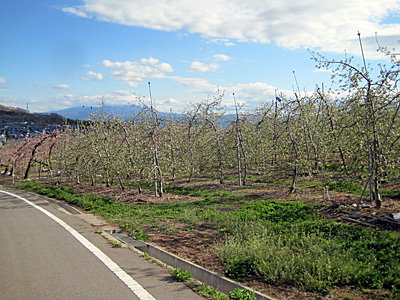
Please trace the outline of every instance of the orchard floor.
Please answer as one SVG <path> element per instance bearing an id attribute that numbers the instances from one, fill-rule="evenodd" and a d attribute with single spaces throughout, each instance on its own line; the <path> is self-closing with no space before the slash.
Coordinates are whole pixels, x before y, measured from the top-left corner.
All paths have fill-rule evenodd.
<path id="1" fill-rule="evenodd" d="M 330 192 L 329 199 L 324 193 L 322 188 L 311 188 L 303 187 L 297 188 L 296 193 L 288 195 L 288 187 L 278 184 L 262 184 L 252 183 L 245 189 L 239 189 L 236 183 L 228 181 L 222 185 L 216 181 L 197 179 L 189 183 L 183 180 L 168 183 L 173 185 L 215 190 L 224 190 L 253 199 L 290 200 L 297 200 L 305 203 L 317 201 L 325 205 L 319 211 L 329 220 L 346 223 L 356 226 L 361 225 L 342 219 L 351 216 L 350 212 L 354 211 L 354 205 L 358 201 L 358 197 L 354 195 L 343 193 Z M 160 223 L 163 227 L 172 230 L 145 230 L 148 236 L 148 242 L 158 246 L 172 253 L 217 273 L 223 274 L 223 266 L 214 247 L 218 240 L 218 232 L 214 229 L 208 227 L 203 224 L 191 225 L 180 223 L 174 220 L 168 220 L 164 224 Z M 264 283 L 260 278 L 253 276 L 245 279 L 242 284 L 276 299 L 324 299 L 328 300 L 351 299 L 388 299 L 386 290 L 373 290 L 363 291 L 346 287 L 337 287 L 331 290 L 327 297 L 307 292 L 303 292 L 289 286 L 277 286 Z M 143 203 L 153 203 L 181 201 L 195 201 L 199 199 L 186 196 L 164 194 L 163 198 L 155 197 L 152 192 L 145 190 L 139 195 L 135 189 L 128 187 L 123 191 L 117 186 L 112 186 L 107 188 L 103 185 L 92 186 L 87 183 L 78 184 L 69 182 L 61 184 L 73 187 L 75 193 L 95 193 L 105 197 L 113 198 L 121 202 L 136 205 Z M 382 206 L 379 210 L 364 200 L 360 211 L 361 215 L 355 218 L 360 221 L 369 221 L 371 217 L 376 218 L 387 216 L 391 213 L 400 211 L 400 200 L 384 199 Z M 391 226 L 390 223 L 381 222 L 373 224 L 380 230 L 386 229 L 396 231 L 400 230 L 399 226 Z M 0 180 L 0 184 L 12 186 L 11 177 L 2 175 Z M 400 186 L 391 187 L 397 191 Z M 41 183 L 46 183 L 46 181 L 37 180 Z"/>

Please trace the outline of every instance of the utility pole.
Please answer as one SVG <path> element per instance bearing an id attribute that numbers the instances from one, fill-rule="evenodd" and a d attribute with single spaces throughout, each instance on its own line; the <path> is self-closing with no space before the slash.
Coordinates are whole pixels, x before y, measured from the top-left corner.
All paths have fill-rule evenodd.
<path id="1" fill-rule="evenodd" d="M 153 163 L 154 181 L 155 195 L 157 198 L 158 194 L 157 173 L 157 150 L 155 138 L 155 133 L 156 127 L 155 129 L 156 123 L 156 117 L 154 112 L 153 105 L 151 90 L 150 82 L 148 82 L 149 90 L 150 102 L 150 106 L 152 115 L 154 122 L 154 126 L 152 134 L 153 152 Z"/>
<path id="2" fill-rule="evenodd" d="M 237 104 L 234 92 L 233 95 L 233 96 L 236 112 L 236 144 L 237 152 L 238 170 L 238 183 L 240 187 L 242 185 L 241 172 L 240 152 L 240 136 L 239 138 L 240 123 L 239 125 L 240 119 Z"/>
<path id="3" fill-rule="evenodd" d="M 367 102 L 372 101 L 370 98 L 369 100 L 367 95 L 366 103 L 368 107 L 367 106 L 366 117 L 367 136 L 368 156 L 368 170 L 371 175 L 373 171 L 372 166 L 371 160 L 372 162 L 371 144 L 369 134 L 370 120 L 369 111 L 369 107 L 370 103 Z M 364 54 L 360 31 L 356 34 L 358 35 L 361 52 L 365 71 L 366 75 L 368 75 L 368 73 Z M 370 192 L 369 197 L 370 197 L 370 201 L 372 204 L 373 198 L 372 178 L 370 176 L 368 179 L 369 188 Z"/>

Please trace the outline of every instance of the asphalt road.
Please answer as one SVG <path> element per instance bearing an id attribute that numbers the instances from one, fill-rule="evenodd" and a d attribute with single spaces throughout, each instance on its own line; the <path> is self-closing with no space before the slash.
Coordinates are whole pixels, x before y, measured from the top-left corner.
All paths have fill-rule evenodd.
<path id="1" fill-rule="evenodd" d="M 112 248 L 109 242 L 95 232 L 95 228 L 73 215 L 66 213 L 56 205 L 22 191 L 11 190 L 0 186 L 0 299 L 4 300 L 49 299 L 98 299 L 185 300 L 199 300 L 203 299 L 183 284 L 174 281 L 169 273 L 161 267 L 142 258 L 135 252 L 126 248 Z M 18 195 L 23 199 L 1 192 L 5 191 Z"/>

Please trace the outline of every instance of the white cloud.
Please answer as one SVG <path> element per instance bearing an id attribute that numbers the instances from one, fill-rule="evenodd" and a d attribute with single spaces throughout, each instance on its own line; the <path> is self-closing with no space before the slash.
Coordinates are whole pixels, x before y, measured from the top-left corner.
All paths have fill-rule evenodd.
<path id="1" fill-rule="evenodd" d="M 70 86 L 66 84 L 57 84 L 59 85 L 55 85 L 52 87 L 53 89 L 66 90 L 70 88 Z"/>
<path id="2" fill-rule="evenodd" d="M 132 92 L 127 90 L 114 90 L 113 93 L 119 95 L 123 96 L 127 96 L 132 94 Z"/>
<path id="3" fill-rule="evenodd" d="M 334 72 L 330 69 L 316 68 L 318 69 L 315 69 L 311 72 L 318 73 L 330 73 Z"/>
<path id="4" fill-rule="evenodd" d="M 49 88 L 61 90 L 66 90 L 70 88 L 71 87 L 67 84 L 59 84 L 55 85 L 45 84 L 36 84 L 37 87 L 45 88 Z"/>
<path id="5" fill-rule="evenodd" d="M 61 10 L 67 13 L 74 14 L 80 17 L 88 18 L 89 16 L 84 12 L 78 8 L 79 9 L 72 7 L 66 7 L 68 8 L 64 8 Z"/>
<path id="6" fill-rule="evenodd" d="M 167 76 L 165 73 L 173 72 L 174 70 L 170 64 L 161 62 L 157 59 L 151 58 L 144 58 L 138 61 L 112 62 L 108 60 L 104 60 L 102 63 L 103 66 L 107 68 L 114 69 L 111 73 L 115 79 L 126 83 L 127 84 L 132 87 L 136 87 L 144 80 L 155 78 L 166 78 Z"/>
<path id="7" fill-rule="evenodd" d="M 168 78 L 179 83 L 186 87 L 191 92 L 211 93 L 211 94 L 216 92 L 217 86 L 212 84 L 207 80 L 202 78 L 186 78 L 178 76 L 171 76 Z"/>
<path id="8" fill-rule="evenodd" d="M 234 46 L 235 44 L 231 42 L 227 42 L 223 44 L 226 46 Z"/>
<path id="9" fill-rule="evenodd" d="M 269 101 L 274 98 L 276 88 L 263 82 L 259 82 L 222 86 L 219 87 L 202 78 L 185 78 L 177 76 L 169 76 L 167 79 L 180 83 L 192 94 L 191 99 L 184 97 L 167 97 L 164 99 L 155 99 L 156 110 L 167 112 L 171 110 L 174 112 L 181 112 L 188 105 L 190 100 L 194 103 L 204 100 L 204 95 L 215 95 L 218 88 L 226 92 L 222 104 L 227 106 L 228 110 L 234 111 L 234 103 L 232 93 L 235 93 L 235 97 L 238 103 L 243 104 L 243 110 L 252 109 L 256 106 Z M 100 106 L 103 99 L 106 105 L 128 105 L 138 103 L 136 95 L 127 90 L 114 90 L 112 93 L 100 95 L 75 95 L 71 94 L 57 95 L 53 97 L 41 98 L 40 101 L 36 99 L 0 96 L 0 103 L 10 106 L 19 107 L 25 107 L 28 102 L 31 111 L 46 112 L 54 110 L 59 110 L 75 106 Z M 279 90 L 278 93 L 283 93 L 289 96 L 293 96 L 293 92 Z"/>
<path id="10" fill-rule="evenodd" d="M 27 103 L 29 103 L 29 110 L 32 112 L 46 112 L 52 110 L 46 100 L 40 100 L 27 98 L 13 97 L 1 96 L 0 94 L 0 104 L 1 104 L 12 107 L 26 108 Z"/>
<path id="11" fill-rule="evenodd" d="M 103 78 L 103 74 L 99 73 L 94 73 L 96 72 L 88 71 L 90 72 L 86 73 L 86 76 L 81 76 L 80 80 L 102 80 Z"/>
<path id="12" fill-rule="evenodd" d="M 2 84 L 6 83 L 6 79 L 4 77 L 0 77 L 0 84 Z"/>
<path id="13" fill-rule="evenodd" d="M 228 107 L 228 110 L 234 110 L 234 102 L 232 94 L 234 93 L 238 104 L 243 106 L 244 109 L 254 109 L 254 107 L 259 105 L 262 103 L 267 103 L 275 98 L 275 92 L 282 93 L 289 96 L 293 96 L 293 92 L 286 90 L 279 90 L 275 87 L 263 82 L 252 82 L 254 83 L 238 84 L 221 88 L 226 91 L 225 92 L 224 104 Z"/>
<path id="14" fill-rule="evenodd" d="M 190 71 L 193 72 L 198 72 L 202 73 L 207 72 L 214 72 L 218 70 L 220 66 L 217 64 L 206 64 L 196 61 L 195 61 L 191 63 L 190 67 Z"/>
<path id="15" fill-rule="evenodd" d="M 167 63 L 161 63 L 157 65 L 156 64 L 157 69 L 164 72 L 173 72 L 174 70 L 171 65 L 170 65 Z"/>
<path id="16" fill-rule="evenodd" d="M 167 74 L 174 71 L 173 67 L 169 64 L 164 62 L 161 62 L 157 59 L 151 57 L 149 58 L 144 58 L 137 61 L 113 62 L 106 60 L 102 61 L 102 65 L 107 68 L 112 69 L 111 74 L 116 80 L 121 81 L 131 87 L 137 88 L 141 82 L 151 79 L 165 79 L 180 83 L 182 85 L 187 88 L 189 92 L 211 93 L 215 93 L 216 89 L 216 85 L 211 84 L 208 80 L 201 78 L 187 78 Z M 193 70 L 200 72 L 204 72 L 218 69 L 219 65 L 207 65 L 199 63 L 194 65 Z M 113 94 L 124 95 L 124 94 L 131 95 L 129 91 L 124 92 L 124 90 L 116 90 Z"/>
<path id="17" fill-rule="evenodd" d="M 324 1 L 312 0 L 294 1 L 290 0 L 272 1 L 254 0 L 250 1 L 234 0 L 145 0 L 132 1 L 124 0 L 83 0 L 83 5 L 64 8 L 63 11 L 82 17 L 92 17 L 102 21 L 118 23 L 127 25 L 144 27 L 157 30 L 169 31 L 184 30 L 191 33 L 199 33 L 216 43 L 231 45 L 233 40 L 261 43 L 274 43 L 281 47 L 289 49 L 311 48 L 326 52 L 341 53 L 346 49 L 349 53 L 359 55 L 360 51 L 357 42 L 357 32 L 360 31 L 364 40 L 364 49 L 370 57 L 376 55 L 375 32 L 387 42 L 385 46 L 391 47 L 398 46 L 397 42 L 400 30 L 400 24 L 386 24 L 382 21 L 390 14 L 397 14 L 400 10 L 400 0 L 365 0 L 361 2 L 357 0 L 328 0 Z"/>
<path id="18" fill-rule="evenodd" d="M 90 71 L 86 74 L 90 77 L 98 80 L 102 80 L 103 78 L 103 74 L 99 73 L 95 73 L 95 72 Z"/>
<path id="19" fill-rule="evenodd" d="M 179 100 L 172 98 L 171 98 L 166 102 L 173 104 L 178 104 L 181 102 Z"/>
<path id="20" fill-rule="evenodd" d="M 169 111 L 176 112 L 181 112 L 183 109 L 185 105 L 186 104 L 181 102 L 183 101 L 177 99 L 171 98 L 170 98 L 166 100 L 155 100 L 155 106 L 158 111 L 167 112 L 171 112 Z"/>
<path id="21" fill-rule="evenodd" d="M 267 84 L 262 82 L 254 82 L 256 83 L 239 84 L 229 87 L 229 89 L 234 91 L 235 95 L 239 96 L 243 98 L 248 98 L 261 97 L 259 100 L 267 98 L 265 97 L 270 97 L 275 95 L 276 87 Z"/>
<path id="22" fill-rule="evenodd" d="M 228 39 L 224 38 L 212 38 L 214 39 L 210 39 L 209 42 L 212 43 L 219 45 L 223 45 L 229 47 L 236 45 Z"/>
<path id="23" fill-rule="evenodd" d="M 217 60 L 218 61 L 227 61 L 232 59 L 232 57 L 222 54 L 215 54 L 217 55 L 213 55 L 213 58 Z"/>
<path id="24" fill-rule="evenodd" d="M 145 65 L 146 64 L 155 65 L 160 61 L 157 59 L 155 59 L 151 57 L 149 58 L 142 58 L 140 61 L 141 64 Z"/>

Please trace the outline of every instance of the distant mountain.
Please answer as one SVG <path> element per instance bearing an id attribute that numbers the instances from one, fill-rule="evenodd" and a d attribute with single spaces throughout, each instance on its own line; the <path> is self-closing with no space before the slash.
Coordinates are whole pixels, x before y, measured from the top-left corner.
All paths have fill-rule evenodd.
<path id="1" fill-rule="evenodd" d="M 99 107 L 83 106 L 78 107 L 73 107 L 63 110 L 53 111 L 50 113 L 55 113 L 67 118 L 74 120 L 87 120 L 91 118 L 90 113 L 99 113 L 101 108 Z M 103 108 L 106 113 L 112 114 L 116 116 L 121 116 L 125 119 L 129 119 L 133 115 L 140 111 L 141 108 L 139 106 L 123 105 L 125 106 L 120 105 L 108 106 L 106 104 Z M 168 115 L 168 113 L 158 112 L 159 115 Z"/>
<path id="2" fill-rule="evenodd" d="M 91 118 L 89 114 L 95 113 L 100 111 L 100 107 L 84 106 L 77 107 L 73 107 L 62 110 L 54 111 L 50 113 L 56 113 L 66 118 L 69 118 L 75 120 L 86 120 Z M 120 115 L 122 113 L 124 116 L 124 118 L 131 114 L 134 109 L 132 106 L 105 106 L 104 111 L 108 113 L 112 113 L 116 115 Z"/>
<path id="3" fill-rule="evenodd" d="M 101 108 L 101 107 L 82 106 L 78 107 L 72 107 L 67 109 L 49 112 L 51 113 L 55 113 L 72 120 L 87 120 L 91 119 L 90 113 L 99 113 Z M 106 104 L 103 108 L 106 113 L 109 113 L 125 120 L 127 120 L 131 117 L 139 112 L 142 108 L 138 106 L 124 105 L 125 106 L 120 105 L 108 106 Z M 224 118 L 221 123 L 222 126 L 226 126 L 236 119 L 236 114 L 226 114 Z M 170 116 L 170 114 L 165 112 L 158 112 L 157 113 L 159 117 L 166 116 Z M 174 114 L 174 119 L 178 118 L 182 116 L 182 114 Z"/>

